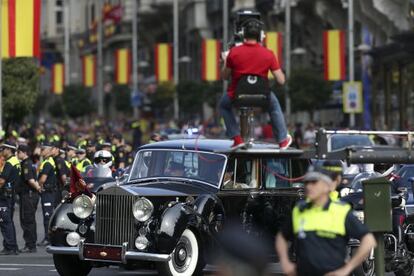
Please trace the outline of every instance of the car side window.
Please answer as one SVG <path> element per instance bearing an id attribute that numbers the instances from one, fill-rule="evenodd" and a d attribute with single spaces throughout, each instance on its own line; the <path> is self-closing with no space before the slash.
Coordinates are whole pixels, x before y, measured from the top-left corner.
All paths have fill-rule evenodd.
<path id="1" fill-rule="evenodd" d="M 290 186 L 289 177 L 290 179 L 289 163 L 289 159 L 273 158 L 263 159 L 263 173 L 262 180 L 264 183 L 266 189 L 283 188 L 289 188 Z"/>
<path id="2" fill-rule="evenodd" d="M 257 160 L 253 159 L 241 158 L 237 158 L 233 159 L 229 159 L 227 168 L 224 176 L 223 183 L 223 189 L 228 190 L 232 190 L 249 189 L 258 188 L 257 174 L 258 170 L 257 165 Z"/>

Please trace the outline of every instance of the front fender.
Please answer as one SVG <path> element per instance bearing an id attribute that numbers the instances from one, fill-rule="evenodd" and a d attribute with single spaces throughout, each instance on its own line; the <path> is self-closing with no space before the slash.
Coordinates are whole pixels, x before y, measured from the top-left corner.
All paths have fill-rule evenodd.
<path id="1" fill-rule="evenodd" d="M 94 237 L 94 215 L 84 220 L 79 219 L 73 212 L 72 203 L 66 202 L 62 202 L 55 210 L 50 220 L 49 225 L 49 236 L 51 245 L 59 246 L 66 245 L 66 235 L 70 232 L 79 232 L 78 229 L 81 224 L 87 227 L 87 232 L 83 235 L 80 236 L 84 238 L 91 243 Z"/>
<path id="2" fill-rule="evenodd" d="M 213 195 L 202 195 L 197 198 L 194 203 L 194 206 L 196 206 L 196 212 L 200 215 L 201 215 L 208 223 L 210 214 L 213 212 L 216 214 L 221 213 L 224 217 L 224 208 L 221 201 L 220 200 L 217 196 Z"/>
<path id="3" fill-rule="evenodd" d="M 178 203 L 173 206 L 165 210 L 163 214 L 161 219 L 157 237 L 157 246 L 160 253 L 170 254 L 173 250 L 182 234 L 187 227 L 191 219 L 194 215 L 190 208 L 183 203 Z"/>

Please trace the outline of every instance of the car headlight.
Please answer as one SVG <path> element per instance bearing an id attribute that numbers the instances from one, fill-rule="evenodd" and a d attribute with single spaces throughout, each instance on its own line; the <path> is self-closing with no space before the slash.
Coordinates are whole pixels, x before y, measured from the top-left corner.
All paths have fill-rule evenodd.
<path id="1" fill-rule="evenodd" d="M 148 246 L 149 242 L 147 238 L 144 236 L 138 236 L 135 241 L 135 245 L 138 250 L 145 250 Z"/>
<path id="2" fill-rule="evenodd" d="M 68 244 L 68 245 L 73 247 L 78 245 L 80 240 L 80 235 L 76 232 L 73 232 L 69 233 L 66 237 L 66 241 Z"/>
<path id="3" fill-rule="evenodd" d="M 135 218 L 136 219 L 141 222 L 145 222 L 146 221 L 150 218 L 152 214 L 154 209 L 153 205 L 150 200 L 149 200 L 145 198 L 140 198 L 134 203 L 133 208 L 133 214 Z"/>
<path id="4" fill-rule="evenodd" d="M 89 196 L 85 195 L 80 195 L 73 200 L 73 212 L 78 218 L 83 219 L 87 218 L 88 217 L 92 214 L 94 206 L 92 200 Z"/>

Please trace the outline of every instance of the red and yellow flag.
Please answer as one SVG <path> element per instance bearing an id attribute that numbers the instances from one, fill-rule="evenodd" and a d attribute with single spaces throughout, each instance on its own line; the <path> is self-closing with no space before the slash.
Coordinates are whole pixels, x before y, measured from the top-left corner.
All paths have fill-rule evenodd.
<path id="1" fill-rule="evenodd" d="M 219 41 L 215 39 L 205 39 L 202 43 L 202 80 L 207 81 L 216 81 L 220 80 L 220 58 L 221 46 Z"/>
<path id="2" fill-rule="evenodd" d="M 52 92 L 59 95 L 63 93 L 65 79 L 64 78 L 64 64 L 62 63 L 57 63 L 53 65 L 52 70 Z"/>
<path id="3" fill-rule="evenodd" d="M 166 43 L 158 43 L 155 48 L 155 73 L 157 81 L 160 82 L 171 81 L 172 79 L 172 47 L 170 44 Z"/>
<path id="4" fill-rule="evenodd" d="M 41 0 L 2 0 L 1 13 L 1 54 L 3 58 L 24 57 L 40 57 L 40 27 L 41 5 Z"/>
<path id="5" fill-rule="evenodd" d="M 345 33 L 340 30 L 330 30 L 324 32 L 323 38 L 324 58 L 324 65 L 325 79 L 332 81 L 345 80 L 346 76 L 345 57 Z"/>
<path id="6" fill-rule="evenodd" d="M 96 84 L 96 58 L 94 55 L 90 54 L 82 57 L 83 78 L 83 85 L 87 87 L 94 87 Z"/>
<path id="7" fill-rule="evenodd" d="M 283 43 L 282 34 L 279 32 L 267 32 L 265 37 L 264 44 L 267 48 L 273 52 L 278 60 L 279 64 L 282 65 L 283 51 L 282 53 L 283 47 Z"/>
<path id="8" fill-rule="evenodd" d="M 130 81 L 131 71 L 132 67 L 131 58 L 131 53 L 130 49 L 124 48 L 125 49 L 120 49 L 116 50 L 115 57 L 115 80 L 117 84 L 128 84 Z"/>

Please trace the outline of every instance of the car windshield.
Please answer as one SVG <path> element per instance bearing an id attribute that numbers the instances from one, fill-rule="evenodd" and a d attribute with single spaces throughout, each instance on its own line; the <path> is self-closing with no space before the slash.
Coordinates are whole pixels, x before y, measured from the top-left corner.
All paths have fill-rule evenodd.
<path id="1" fill-rule="evenodd" d="M 131 174 L 130 180 L 135 180 L 140 179 L 162 177 L 184 178 L 206 182 L 216 186 L 218 186 L 222 176 L 226 161 L 226 157 L 224 155 L 194 151 L 164 150 L 143 150 L 139 152 Z"/>
<path id="2" fill-rule="evenodd" d="M 337 150 L 345 148 L 351 146 L 372 146 L 373 144 L 369 137 L 365 135 L 333 135 L 331 138 L 331 150 Z"/>

